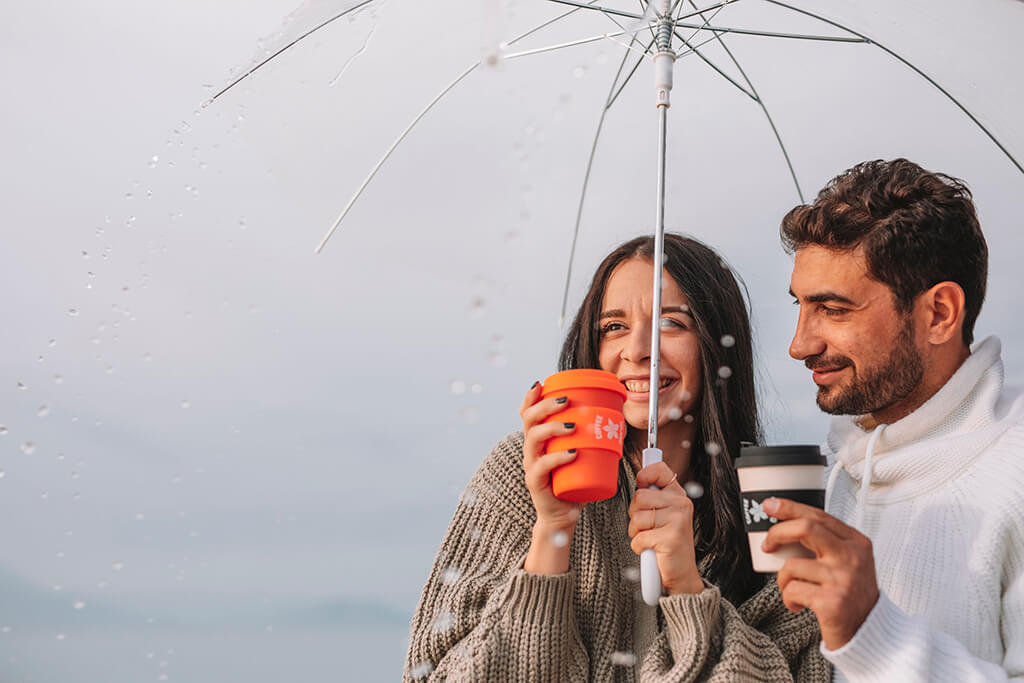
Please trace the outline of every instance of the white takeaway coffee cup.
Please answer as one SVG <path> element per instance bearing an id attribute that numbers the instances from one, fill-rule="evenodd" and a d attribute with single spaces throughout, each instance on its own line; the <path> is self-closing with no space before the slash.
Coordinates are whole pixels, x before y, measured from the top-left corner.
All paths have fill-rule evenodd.
<path id="1" fill-rule="evenodd" d="M 761 573 L 773 573 L 779 571 L 786 559 L 793 557 L 814 557 L 814 553 L 798 543 L 784 545 L 774 552 L 766 553 L 760 547 L 768 531 L 778 520 L 767 515 L 762 508 L 763 501 L 770 497 L 785 498 L 824 509 L 825 486 L 824 475 L 826 461 L 817 445 L 743 446 L 735 462 L 741 496 L 742 513 L 749 540 L 753 569 Z"/>

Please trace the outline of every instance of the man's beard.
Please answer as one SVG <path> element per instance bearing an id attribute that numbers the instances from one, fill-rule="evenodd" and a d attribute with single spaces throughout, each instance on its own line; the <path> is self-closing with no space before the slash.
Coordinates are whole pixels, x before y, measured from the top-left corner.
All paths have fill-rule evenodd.
<path id="1" fill-rule="evenodd" d="M 853 367 L 854 373 L 851 382 L 844 386 L 820 386 L 817 396 L 817 405 L 824 412 L 836 415 L 863 415 L 877 412 L 890 406 L 906 397 L 920 384 L 924 371 L 922 359 L 916 349 L 911 318 L 908 314 L 887 359 L 878 366 L 870 368 L 857 368 L 850 359 L 844 356 L 807 358 L 805 365 L 810 369 L 844 366 Z"/>

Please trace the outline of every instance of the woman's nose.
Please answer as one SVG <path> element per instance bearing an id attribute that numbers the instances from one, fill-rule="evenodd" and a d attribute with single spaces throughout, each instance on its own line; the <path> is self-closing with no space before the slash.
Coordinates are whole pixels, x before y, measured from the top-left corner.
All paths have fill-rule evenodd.
<path id="1" fill-rule="evenodd" d="M 642 325 L 634 328 L 630 331 L 625 341 L 620 355 L 622 359 L 634 363 L 640 363 L 649 359 L 651 338 L 649 325 Z"/>

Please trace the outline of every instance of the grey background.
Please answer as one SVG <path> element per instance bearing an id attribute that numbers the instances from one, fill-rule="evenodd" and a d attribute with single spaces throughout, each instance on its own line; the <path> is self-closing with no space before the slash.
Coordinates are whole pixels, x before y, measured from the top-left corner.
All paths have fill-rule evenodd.
<path id="1" fill-rule="evenodd" d="M 409 617 L 461 488 L 494 441 L 517 427 L 517 407 L 529 383 L 553 371 L 562 333 L 557 322 L 581 179 L 600 109 L 623 49 L 611 40 L 481 68 L 431 112 L 392 158 L 320 256 L 311 250 L 381 153 L 427 101 L 496 41 L 559 11 L 537 2 L 382 2 L 309 38 L 206 109 L 200 106 L 235 73 L 345 3 L 275 1 L 158 3 L 94 1 L 12 5 L 0 30 L 3 237 L 0 384 L 0 680 L 175 680 L 392 679 L 398 674 Z M 775 116 L 808 198 L 836 172 L 866 158 L 905 156 L 966 179 L 973 188 L 992 254 L 989 297 L 977 333 L 1001 336 L 1009 380 L 1022 378 L 1018 259 L 1022 245 L 1016 208 L 1024 177 L 946 101 L 892 60 L 867 48 L 741 38 L 730 43 Z M 777 245 L 777 222 L 798 198 L 760 109 L 691 57 L 677 65 L 670 137 L 668 227 L 694 234 L 718 249 L 746 280 L 754 312 L 765 418 L 772 441 L 819 441 L 828 423 L 814 408 L 811 378 L 786 352 L 796 314 L 786 293 L 790 262 Z M 976 109 L 1009 146 L 1024 151 L 1018 31 L 1024 2 L 985 0 L 962 16 L 954 3 L 867 3 L 840 10 L 879 40 L 898 46 Z M 608 115 L 588 198 L 569 300 L 574 310 L 595 264 L 612 246 L 652 227 L 655 134 L 649 66 L 646 62 Z M 743 1 L 719 15 L 744 27 L 823 32 L 821 25 Z M 616 30 L 606 19 L 577 16 L 521 45 L 535 47 Z"/>

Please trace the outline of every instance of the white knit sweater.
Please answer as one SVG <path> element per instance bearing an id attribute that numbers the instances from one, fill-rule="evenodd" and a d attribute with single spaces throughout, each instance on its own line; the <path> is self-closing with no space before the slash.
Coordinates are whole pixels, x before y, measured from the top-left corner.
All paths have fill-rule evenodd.
<path id="1" fill-rule="evenodd" d="M 825 450 L 833 463 L 826 509 L 842 521 L 856 526 L 872 540 L 881 597 L 853 639 L 836 651 L 821 650 L 834 665 L 836 681 L 1024 681 L 1024 390 L 1004 388 L 999 339 L 991 337 L 980 343 L 943 388 L 913 413 L 887 427 L 864 432 L 854 417 L 833 419 Z M 866 494 L 860 484 L 868 480 Z"/>

